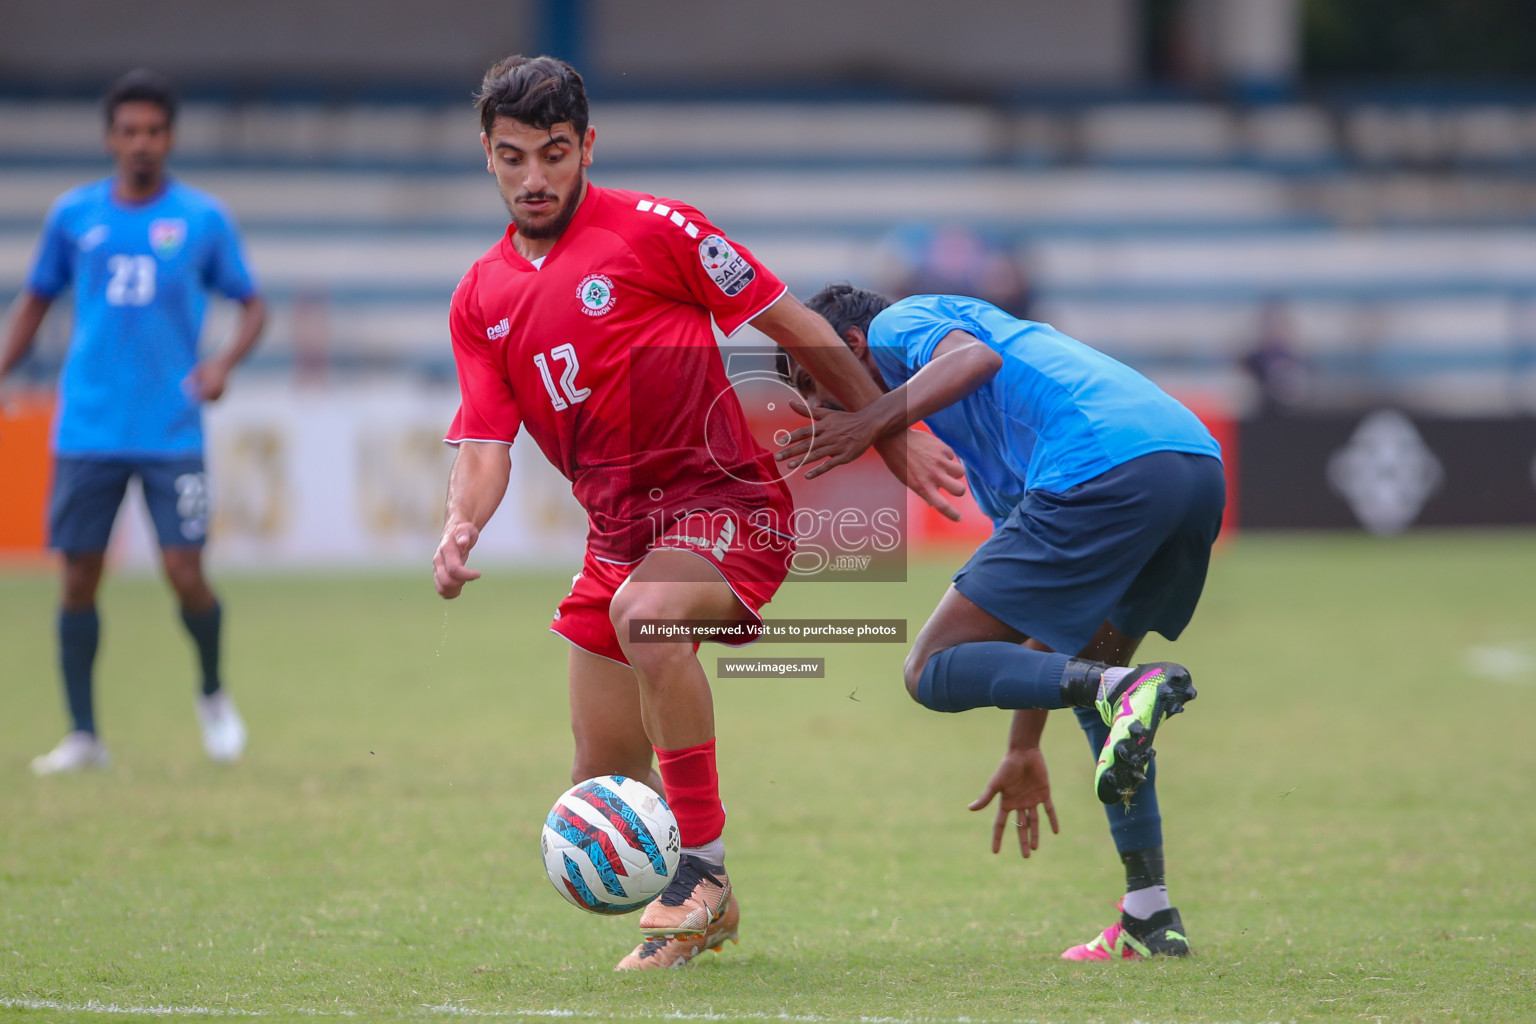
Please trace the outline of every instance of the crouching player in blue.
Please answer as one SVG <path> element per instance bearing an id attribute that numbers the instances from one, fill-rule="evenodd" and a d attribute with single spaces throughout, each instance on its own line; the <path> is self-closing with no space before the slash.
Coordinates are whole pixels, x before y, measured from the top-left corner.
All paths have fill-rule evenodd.
<path id="1" fill-rule="evenodd" d="M 0 379 L 24 357 L 53 301 L 72 286 L 75 326 L 60 380 L 54 431 L 54 481 L 49 513 L 50 545 L 63 554 L 63 584 L 58 629 L 62 676 L 73 729 L 53 750 L 32 760 L 33 772 L 47 775 L 106 764 L 106 752 L 96 735 L 92 675 L 101 631 L 95 603 L 110 533 L 130 478 L 138 477 L 157 533 L 167 577 L 179 600 L 182 620 L 195 643 L 202 680 L 197 706 L 205 748 L 216 762 L 239 758 L 246 740 L 245 727 L 219 676 L 222 610 L 204 575 L 201 555 L 207 527 L 207 484 L 204 469 L 200 403 L 220 398 L 231 370 L 255 344 L 264 322 L 264 306 L 245 264 L 232 220 L 218 200 L 167 176 L 164 167 L 172 146 L 176 99 L 168 81 L 142 69 L 123 76 L 105 97 L 106 142 L 116 164 L 113 176 L 67 191 L 50 210 L 26 284 L 0 347 Z M 220 351 L 199 362 L 197 350 L 208 291 L 218 292 L 243 307 L 234 335 Z"/>
<path id="2" fill-rule="evenodd" d="M 913 296 L 890 305 L 880 294 L 832 284 L 807 303 L 827 319 L 887 394 L 858 413 L 843 412 L 797 366 L 790 369 L 815 424 L 795 431 L 779 456 L 815 476 L 858 457 L 877 439 L 921 420 L 962 459 L 978 506 L 994 520 L 995 530 L 960 571 L 915 641 L 904 672 L 908 690 L 924 707 L 948 713 L 989 706 L 1015 711 L 1005 756 L 973 811 L 999 798 L 992 845 L 997 853 L 1010 813 L 1015 811 L 1022 854 L 1038 847 L 1041 805 L 1059 832 L 1040 740 L 1049 709 L 1074 708 L 1098 762 L 1094 782 L 1127 874 L 1120 919 L 1097 937 L 1062 954 L 1070 960 L 1133 959 L 1190 952 L 1178 911 L 1168 902 L 1152 741 L 1163 721 L 1196 695 L 1187 670 L 1170 662 L 1126 667 L 1149 630 L 1174 640 L 1189 622 L 1201 593 L 1226 500 L 1219 444 L 1191 412 L 1137 372 L 1042 323 L 1019 320 L 980 300 L 950 295 Z"/>

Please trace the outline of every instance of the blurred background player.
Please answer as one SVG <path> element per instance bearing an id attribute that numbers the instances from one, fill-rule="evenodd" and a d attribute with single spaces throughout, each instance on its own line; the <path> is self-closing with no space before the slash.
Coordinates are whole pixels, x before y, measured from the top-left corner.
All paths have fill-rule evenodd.
<path id="1" fill-rule="evenodd" d="M 1242 367 L 1252 378 L 1255 386 L 1258 414 L 1268 416 L 1292 414 L 1304 406 L 1308 392 L 1308 369 L 1305 361 L 1294 345 L 1294 330 L 1288 305 L 1277 299 L 1271 299 L 1262 306 L 1257 315 L 1257 327 L 1251 350 L 1241 360 Z"/>
<path id="2" fill-rule="evenodd" d="M 877 278 L 881 283 L 878 291 L 895 299 L 918 294 L 960 294 L 980 298 L 1016 317 L 1028 318 L 1031 304 L 1029 280 L 1024 263 L 1007 241 L 961 224 L 910 222 L 893 229 L 880 245 Z"/>
<path id="3" fill-rule="evenodd" d="M 1193 615 L 1222 518 L 1226 494 L 1218 444 L 1195 416 L 1137 372 L 1041 323 L 1019 320 L 985 302 L 955 295 L 917 295 L 892 304 L 873 292 L 832 284 L 812 297 L 808 305 L 825 316 L 886 394 L 857 413 L 846 413 L 797 367 L 793 384 L 806 396 L 815 426 L 796 429 L 778 457 L 817 475 L 858 457 L 877 438 L 923 420 L 962 460 L 979 507 L 994 520 L 995 530 L 960 571 L 915 641 L 904 672 L 909 693 L 928 708 L 951 713 L 985 706 L 1015 710 L 1006 756 L 973 810 L 1000 798 L 992 841 L 996 853 L 1010 812 L 1016 812 L 1021 853 L 1037 847 L 1041 805 L 1058 828 L 1040 743 L 1048 709 L 1074 707 L 1097 760 L 1095 784 L 1127 873 L 1121 920 L 1062 956 L 1080 960 L 1188 954 L 1182 923 L 1166 892 L 1161 824 L 1153 780 L 1152 741 L 1161 722 L 1195 696 L 1187 671 L 1169 662 L 1126 668 L 1145 634 L 1153 629 L 1174 640 Z"/>
<path id="4" fill-rule="evenodd" d="M 51 303 L 69 287 L 74 289 L 74 330 L 60 384 L 54 431 L 55 468 L 49 514 L 50 545 L 63 553 L 63 590 L 57 631 L 63 681 L 72 730 L 52 751 L 33 760 L 32 771 L 43 775 L 107 764 L 107 751 L 98 739 L 93 704 L 93 668 L 101 633 L 96 600 L 112 526 L 130 480 L 138 477 L 157 533 L 165 573 L 179 600 L 182 619 L 196 646 L 202 684 L 196 707 L 208 756 L 217 761 L 234 761 L 243 751 L 246 729 L 220 678 L 221 606 L 203 574 L 201 555 L 209 518 L 200 403 L 221 397 L 230 371 L 254 345 L 264 323 L 264 308 L 242 255 L 234 223 L 217 200 L 166 175 L 177 103 L 168 80 L 139 69 L 120 78 L 105 95 L 106 145 L 116 165 L 112 177 L 67 191 L 50 210 L 31 269 L 0 351 L 0 378 L 24 357 Z M 217 354 L 200 361 L 196 352 L 209 290 L 239 302 L 243 308 L 234 336 Z"/>
<path id="5" fill-rule="evenodd" d="M 478 574 L 464 562 L 507 490 L 510 446 L 522 426 L 567 479 L 590 520 L 585 561 L 550 628 L 570 642 L 569 689 L 576 748 L 573 781 L 610 773 L 640 778 L 664 793 L 679 822 L 683 853 L 675 881 L 639 918 L 644 940 L 617 967 L 630 970 L 677 966 L 737 935 L 739 911 L 725 868 L 711 689 L 693 642 L 638 642 L 630 624 L 640 620 L 706 620 L 747 628 L 783 582 L 793 550 L 792 501 L 771 455 L 754 442 L 716 346 L 710 316 L 728 336 L 750 322 L 780 343 L 845 407 L 863 407 L 880 391 L 822 319 L 803 307 L 748 250 L 732 244 L 692 206 L 588 183 L 594 139 L 583 80 L 568 63 L 514 55 L 486 72 L 479 97 L 483 151 L 513 221 L 504 237 L 470 268 L 454 293 L 449 322 L 462 400 L 446 440 L 458 447 L 434 569 L 438 593 L 452 599 Z M 942 492 L 963 493 L 958 462 L 930 437 L 895 430 L 878 444 L 883 458 L 918 493 L 953 512 Z"/>

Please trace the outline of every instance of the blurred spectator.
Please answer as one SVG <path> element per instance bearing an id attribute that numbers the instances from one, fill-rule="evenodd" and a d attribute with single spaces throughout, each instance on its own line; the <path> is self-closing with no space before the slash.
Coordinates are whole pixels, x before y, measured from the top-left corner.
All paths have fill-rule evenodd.
<path id="1" fill-rule="evenodd" d="M 305 285 L 296 290 L 291 308 L 295 378 L 298 385 L 323 387 L 327 384 L 331 366 L 332 330 L 329 299 L 323 287 Z"/>
<path id="2" fill-rule="evenodd" d="M 1017 318 L 1027 319 L 1031 303 L 1030 285 L 1023 266 L 1009 245 L 1000 239 L 988 238 L 962 226 L 912 223 L 898 227 L 883 243 L 883 266 L 880 275 L 881 290 L 894 298 L 917 294 L 962 294 L 985 300 Z"/>
<path id="3" fill-rule="evenodd" d="M 1379 297 L 1366 297 L 1354 304 L 1349 320 L 1348 351 L 1342 353 L 1346 358 L 1343 397 L 1346 403 L 1358 408 L 1366 408 L 1397 401 L 1391 368 L 1391 340 L 1393 333 L 1393 306 L 1389 300 Z"/>
<path id="4" fill-rule="evenodd" d="M 1242 361 L 1243 368 L 1253 377 L 1257 386 L 1261 415 L 1282 414 L 1293 411 L 1305 402 L 1309 388 L 1309 374 L 1305 363 L 1293 346 L 1293 328 L 1289 308 L 1282 300 L 1272 299 L 1264 304 L 1259 313 L 1255 342 Z"/>

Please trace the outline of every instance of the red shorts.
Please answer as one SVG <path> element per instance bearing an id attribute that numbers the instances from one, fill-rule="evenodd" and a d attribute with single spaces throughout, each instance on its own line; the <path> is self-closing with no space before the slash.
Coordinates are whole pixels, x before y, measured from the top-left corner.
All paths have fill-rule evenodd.
<path id="1" fill-rule="evenodd" d="M 714 565 L 737 597 L 759 622 L 761 608 L 769 602 L 786 577 L 795 543 L 783 533 L 742 525 L 736 517 L 724 513 L 711 516 L 692 516 L 679 521 L 654 547 L 690 551 Z M 550 629 L 584 651 L 628 665 L 610 618 L 610 604 L 615 593 L 644 559 L 622 564 L 595 556 L 588 549 L 581 570 L 573 579 L 572 590 L 557 608 Z M 749 641 L 719 641 L 735 646 Z"/>

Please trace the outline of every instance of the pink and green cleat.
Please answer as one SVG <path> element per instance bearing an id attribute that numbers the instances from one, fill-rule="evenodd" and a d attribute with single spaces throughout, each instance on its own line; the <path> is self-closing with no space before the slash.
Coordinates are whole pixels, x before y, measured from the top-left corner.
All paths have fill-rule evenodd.
<path id="1" fill-rule="evenodd" d="M 1061 954 L 1061 959 L 1073 961 L 1135 960 L 1158 956 L 1187 957 L 1191 952 L 1177 908 L 1161 910 L 1144 921 L 1124 913 L 1123 903 L 1119 906 L 1121 918 L 1089 942 L 1075 946 Z"/>
<path id="2" fill-rule="evenodd" d="M 1105 804 L 1128 803 L 1145 777 L 1153 753 L 1152 742 L 1158 728 L 1167 716 L 1180 713 L 1186 703 L 1197 697 L 1189 673 L 1183 666 L 1173 663 L 1151 663 L 1138 666 L 1122 677 L 1114 688 L 1106 693 L 1102 687 L 1096 706 L 1110 731 L 1099 756 L 1095 777 L 1097 797 Z"/>

